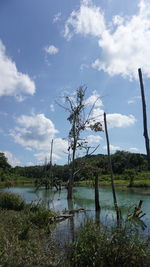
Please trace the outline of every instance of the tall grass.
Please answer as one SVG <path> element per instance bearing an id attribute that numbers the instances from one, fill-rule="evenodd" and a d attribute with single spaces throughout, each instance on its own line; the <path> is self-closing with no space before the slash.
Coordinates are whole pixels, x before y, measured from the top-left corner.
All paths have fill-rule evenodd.
<path id="1" fill-rule="evenodd" d="M 83 228 L 73 246 L 73 251 L 70 256 L 71 266 L 82 267 L 90 267 L 94 266 L 101 267 L 107 267 L 111 266 L 116 267 L 148 267 L 150 260 L 150 239 L 141 239 L 137 231 L 130 228 L 125 225 L 121 229 L 115 228 L 108 229 L 101 226 L 101 227 L 91 221 L 89 221 Z"/>

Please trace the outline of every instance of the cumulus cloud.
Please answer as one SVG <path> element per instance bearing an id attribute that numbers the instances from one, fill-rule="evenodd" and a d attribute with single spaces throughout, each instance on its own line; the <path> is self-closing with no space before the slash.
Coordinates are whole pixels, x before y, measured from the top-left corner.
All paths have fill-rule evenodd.
<path id="1" fill-rule="evenodd" d="M 118 113 L 114 113 L 112 114 L 107 114 L 108 127 L 110 128 L 119 127 L 127 127 L 132 125 L 135 124 L 136 120 L 134 116 L 132 115 L 126 116 L 128 115 L 123 115 Z"/>
<path id="2" fill-rule="evenodd" d="M 20 163 L 21 163 L 19 159 L 18 159 L 9 151 L 4 151 L 4 153 L 6 157 L 8 160 L 9 164 L 13 167 L 20 165 Z"/>
<path id="3" fill-rule="evenodd" d="M 45 52 L 49 54 L 50 55 L 54 55 L 58 53 L 59 51 L 59 49 L 53 45 L 52 45 L 45 47 Z"/>
<path id="4" fill-rule="evenodd" d="M 81 5 L 79 9 L 80 10 L 74 10 L 70 15 L 65 24 L 64 37 L 70 40 L 74 34 L 79 34 L 96 36 L 97 37 L 101 35 L 105 29 L 105 25 L 104 18 L 103 14 L 100 8 L 93 5 L 92 6 L 92 1 L 84 0 L 85 1 L 81 1 Z"/>
<path id="5" fill-rule="evenodd" d="M 86 105 L 93 106 L 94 104 L 95 107 L 99 107 L 103 106 L 102 100 L 100 99 L 100 95 L 96 92 L 98 91 L 93 91 L 92 95 L 86 99 L 85 104 Z"/>
<path id="6" fill-rule="evenodd" d="M 118 113 L 113 113 L 111 114 L 107 114 L 107 122 L 108 128 L 124 128 L 135 124 L 136 120 L 134 116 L 132 115 L 125 115 Z M 103 110 L 99 108 L 95 108 L 93 111 L 92 116 L 92 118 L 95 118 L 95 122 L 99 122 L 99 120 L 102 124 L 103 126 L 103 116 L 104 112 Z M 104 126 L 103 127 L 104 129 Z"/>
<path id="7" fill-rule="evenodd" d="M 149 1 L 141 0 L 138 5 L 138 13 L 131 16 L 121 16 L 117 14 L 113 17 L 112 21 L 106 21 L 103 11 L 98 7 L 93 4 L 92 1 L 85 0 L 81 2 L 79 10 L 73 10 L 65 24 L 65 28 L 64 35 L 68 40 L 71 39 L 74 34 L 91 35 L 98 38 L 98 44 L 100 48 L 100 57 L 93 62 L 91 66 L 96 69 L 100 71 L 102 70 L 106 72 L 111 76 L 120 75 L 127 78 L 131 80 L 138 78 L 137 69 L 142 68 L 143 73 L 148 77 L 150 77 L 150 57 L 149 48 L 148 44 L 150 43 L 150 5 Z"/>
<path id="8" fill-rule="evenodd" d="M 31 147 L 33 148 L 42 150 L 43 149 L 48 149 L 48 143 L 50 147 L 50 141 L 58 131 L 56 130 L 54 125 L 52 121 L 50 119 L 46 118 L 44 114 L 40 114 L 34 115 L 29 116 L 24 115 L 20 116 L 17 120 L 19 127 L 17 127 L 11 131 L 11 136 L 14 138 L 15 142 L 23 146 L 27 147 Z"/>
<path id="9" fill-rule="evenodd" d="M 61 138 L 56 137 L 58 130 L 56 129 L 54 124 L 50 119 L 46 118 L 44 114 L 33 114 L 29 116 L 23 115 L 18 118 L 17 121 L 18 126 L 14 128 L 16 129 L 11 130 L 10 134 L 13 138 L 16 143 L 21 145 L 21 146 L 25 147 L 26 150 L 31 151 L 34 149 L 34 155 L 39 161 L 47 156 L 45 155 L 49 155 L 50 151 L 51 140 L 53 139 L 54 141 L 54 150 L 53 157 L 56 161 L 57 160 L 61 159 L 67 151 L 68 146 L 68 142 L 65 140 Z"/>
<path id="10" fill-rule="evenodd" d="M 88 142 L 88 145 L 94 145 L 100 143 L 101 139 L 102 140 L 104 139 L 100 136 L 98 135 L 89 135 L 86 137 L 86 141 Z"/>
<path id="11" fill-rule="evenodd" d="M 113 151 L 121 150 L 121 147 L 112 145 L 111 143 L 110 146 L 110 150 Z M 107 146 L 103 146 L 103 149 L 106 150 L 107 150 Z"/>
<path id="12" fill-rule="evenodd" d="M 137 71 L 138 67 L 142 68 L 144 74 L 148 77 L 150 77 L 150 57 L 149 48 L 147 44 L 150 42 L 150 4 L 147 2 L 142 0 L 139 4 L 139 10 L 137 14 L 127 18 L 119 17 L 120 18 L 115 17 L 113 21 L 115 24 L 112 30 L 107 29 L 101 36 L 99 41 L 99 45 L 102 50 L 102 58 L 96 59 L 92 66 L 94 68 L 107 72 L 110 76 L 117 75 L 121 75 L 124 77 L 128 77 L 129 79 L 138 78 Z"/>
<path id="13" fill-rule="evenodd" d="M 61 138 L 54 138 L 53 142 L 54 150 L 52 156 L 52 161 L 55 162 L 60 160 L 64 158 L 66 158 L 67 161 L 66 153 L 67 153 L 68 146 L 68 142 L 65 140 Z M 41 162 L 39 163 L 43 164 L 46 158 L 48 163 L 49 162 L 50 156 L 50 145 L 47 150 L 39 152 L 40 153 L 36 153 L 33 155 L 37 158 L 38 162 Z"/>
<path id="14" fill-rule="evenodd" d="M 0 39 L 0 96 L 15 96 L 18 101 L 23 100 L 23 98 L 22 94 L 28 94 L 32 95 L 35 93 L 35 89 L 36 90 L 34 81 L 26 74 L 24 74 L 18 71 L 16 65 L 6 54 L 6 49 L 4 45 Z"/>

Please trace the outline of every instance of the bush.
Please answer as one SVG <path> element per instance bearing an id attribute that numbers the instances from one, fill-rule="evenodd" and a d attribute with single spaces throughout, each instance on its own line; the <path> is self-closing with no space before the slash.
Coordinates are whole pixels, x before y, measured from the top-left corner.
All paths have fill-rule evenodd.
<path id="1" fill-rule="evenodd" d="M 30 208 L 29 218 L 32 223 L 36 225 L 40 228 L 46 227 L 53 222 L 54 222 L 56 214 L 55 212 L 47 209 L 41 204 L 37 205 L 39 206 L 34 205 L 33 204 Z"/>
<path id="2" fill-rule="evenodd" d="M 87 266 L 86 267 L 96 266 L 101 267 L 107 267 L 111 266 L 120 267 L 134 266 L 139 267 L 149 266 L 148 264 L 150 261 L 150 241 L 147 239 L 142 240 L 137 233 L 137 231 L 130 231 L 130 229 L 125 226 L 121 229 L 116 228 L 112 229 L 108 229 L 103 227 L 98 227 L 94 222 L 88 222 L 82 230 L 78 238 L 75 242 L 73 246 L 73 251 L 71 256 L 71 260 L 72 266 L 81 267 Z"/>
<path id="3" fill-rule="evenodd" d="M 0 206 L 2 209 L 15 210 L 22 210 L 24 208 L 25 204 L 25 203 L 19 195 L 8 192 L 3 192 L 1 193 L 0 194 Z"/>

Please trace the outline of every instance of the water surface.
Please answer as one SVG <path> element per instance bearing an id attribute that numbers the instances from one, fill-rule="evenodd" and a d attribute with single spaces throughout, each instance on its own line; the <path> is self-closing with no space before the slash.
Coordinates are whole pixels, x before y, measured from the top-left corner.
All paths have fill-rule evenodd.
<path id="1" fill-rule="evenodd" d="M 43 188 L 41 188 L 36 192 L 34 187 L 10 187 L 12 188 L 3 189 L 3 191 L 9 191 L 20 194 L 26 202 L 29 202 L 42 200 L 51 208 L 61 213 L 65 210 L 84 208 L 87 211 L 76 213 L 74 217 L 70 219 L 63 221 L 57 225 L 54 232 L 59 240 L 63 240 L 67 241 L 70 240 L 70 235 L 74 235 L 74 230 L 78 229 L 81 223 L 84 223 L 85 218 L 95 218 L 96 216 L 95 212 L 94 193 L 94 188 L 86 187 L 75 187 L 73 190 L 73 195 L 74 197 L 72 201 L 67 201 L 67 191 L 65 187 L 60 191 L 50 190 L 52 189 L 46 190 Z M 143 200 L 142 211 L 147 214 L 142 218 L 147 227 L 144 232 L 148 233 L 150 228 L 150 210 L 149 206 L 150 200 L 150 191 L 147 189 L 143 189 L 117 188 L 116 192 L 117 194 L 117 199 L 118 203 L 121 208 L 122 212 L 124 218 L 133 211 L 136 204 L 141 200 Z M 100 188 L 99 192 L 100 204 L 101 207 L 100 220 L 103 224 L 114 224 L 116 219 L 113 203 L 111 188 L 109 186 Z M 74 239 L 74 236 L 71 237 Z"/>

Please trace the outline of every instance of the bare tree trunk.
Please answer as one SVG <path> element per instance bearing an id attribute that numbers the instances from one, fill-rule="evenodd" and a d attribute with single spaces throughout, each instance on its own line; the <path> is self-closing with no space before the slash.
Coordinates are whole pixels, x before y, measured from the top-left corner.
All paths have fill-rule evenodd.
<path id="1" fill-rule="evenodd" d="M 148 134 L 147 125 L 147 120 L 146 105 L 144 90 L 144 86 L 142 76 L 142 72 L 140 68 L 139 67 L 138 71 L 140 83 L 141 91 L 142 102 L 143 114 L 143 125 L 144 131 L 143 135 L 145 138 L 145 144 L 147 153 L 148 169 L 150 169 L 150 147 Z"/>
<path id="2" fill-rule="evenodd" d="M 52 177 L 53 179 L 52 174 L 52 160 L 53 146 L 53 138 L 51 142 L 50 155 L 50 170 L 49 168 L 50 179 L 51 187 L 53 187 L 53 181 Z"/>
<path id="3" fill-rule="evenodd" d="M 98 180 L 98 173 L 96 173 L 94 174 L 95 178 L 95 209 L 96 211 L 100 211 L 99 197 L 99 193 Z"/>
<path id="4" fill-rule="evenodd" d="M 117 220 L 117 224 L 119 227 L 120 223 L 120 214 L 119 207 L 118 207 L 116 195 L 114 183 L 113 172 L 111 159 L 110 150 L 109 139 L 107 127 L 106 113 L 104 113 L 104 120 L 105 128 L 106 140 L 107 144 L 108 160 L 109 167 L 111 179 L 112 192 L 113 194 L 114 205 L 116 212 Z"/>

